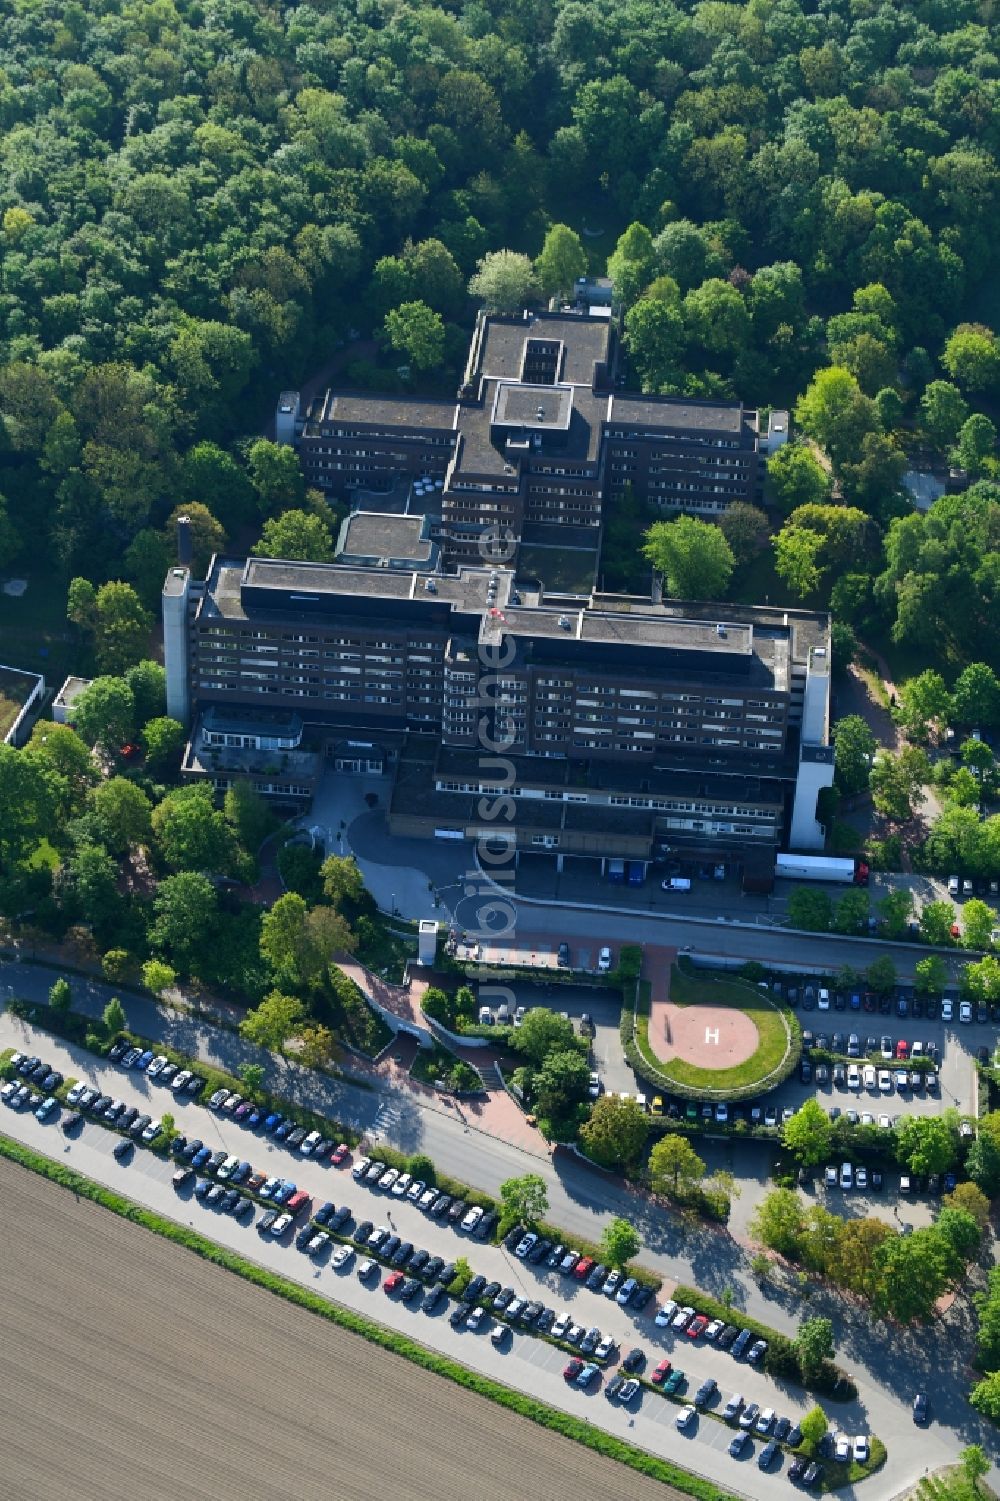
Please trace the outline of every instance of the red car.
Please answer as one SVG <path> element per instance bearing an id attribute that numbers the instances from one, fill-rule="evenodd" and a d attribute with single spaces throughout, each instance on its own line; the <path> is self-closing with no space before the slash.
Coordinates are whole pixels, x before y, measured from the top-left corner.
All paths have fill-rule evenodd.
<path id="1" fill-rule="evenodd" d="M 584 1362 L 580 1359 L 575 1357 L 570 1359 L 564 1368 L 563 1373 L 564 1379 L 568 1382 L 575 1381 L 579 1375 L 583 1368 Z"/>
<path id="2" fill-rule="evenodd" d="M 573 1271 L 574 1278 L 581 1281 L 585 1279 L 593 1268 L 595 1264 L 594 1259 L 588 1256 L 583 1256 L 577 1264 Z"/>
<path id="3" fill-rule="evenodd" d="M 394 1271 L 386 1279 L 383 1285 L 383 1289 L 386 1294 L 391 1294 L 397 1291 L 402 1285 L 405 1280 L 404 1275 L 402 1271 Z"/>
<path id="4" fill-rule="evenodd" d="M 119 753 L 122 758 L 128 760 L 136 758 L 142 754 L 141 746 L 132 743 L 128 743 L 120 747 Z"/>
<path id="5" fill-rule="evenodd" d="M 339 1166 L 345 1162 L 349 1155 L 349 1149 L 346 1144 L 341 1143 L 333 1150 L 330 1160 L 333 1165 Z"/>
<path id="6" fill-rule="evenodd" d="M 897 1041 L 895 1055 L 897 1060 L 904 1060 L 908 1059 L 909 1053 L 909 1046 L 907 1040 L 901 1039 Z"/>
<path id="7" fill-rule="evenodd" d="M 650 1380 L 655 1384 L 661 1385 L 669 1374 L 672 1368 L 671 1360 L 667 1359 L 663 1359 L 656 1367 L 651 1374 Z"/>
<path id="8" fill-rule="evenodd" d="M 703 1315 L 698 1315 L 692 1319 L 686 1330 L 687 1336 L 692 1340 L 696 1339 L 703 1333 L 709 1322 L 708 1318 Z"/>

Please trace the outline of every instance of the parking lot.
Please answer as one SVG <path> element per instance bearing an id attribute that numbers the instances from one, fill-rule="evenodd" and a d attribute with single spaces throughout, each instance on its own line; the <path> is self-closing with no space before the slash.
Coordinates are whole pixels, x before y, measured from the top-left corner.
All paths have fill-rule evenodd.
<path id="1" fill-rule="evenodd" d="M 291 1243 L 256 1236 L 251 1229 L 171 1188 L 175 1163 L 140 1148 L 126 1167 L 112 1156 L 117 1134 L 89 1121 L 67 1144 L 55 1121 L 40 1124 L 32 1115 L 4 1113 L 0 1118 L 3 1129 L 173 1219 L 189 1222 L 203 1233 L 310 1287 L 408 1332 L 480 1370 L 615 1432 L 761 1501 L 787 1461 L 787 1455 L 765 1476 L 746 1452 L 741 1462 L 722 1452 L 732 1433 L 707 1417 L 697 1418 L 685 1435 L 674 1427 L 678 1406 L 649 1391 L 627 1409 L 602 1399 L 604 1377 L 582 1392 L 564 1381 L 565 1352 L 519 1331 L 504 1351 L 497 1351 L 485 1336 L 491 1319 L 476 1333 L 450 1326 L 446 1304 L 424 1316 L 418 1303 L 408 1304 L 377 1294 L 387 1274 L 380 1269 L 374 1283 L 361 1284 L 352 1265 L 339 1272 L 299 1254 Z M 424 1216 L 412 1205 L 358 1185 L 349 1172 L 295 1159 L 278 1145 L 250 1136 L 230 1121 L 196 1105 L 177 1102 L 178 1128 L 192 1131 L 234 1153 L 246 1153 L 276 1172 L 286 1169 L 319 1200 L 325 1197 L 350 1204 L 355 1217 L 381 1221 L 443 1256 L 467 1255 L 474 1269 L 571 1313 L 573 1318 L 613 1336 L 622 1352 L 637 1344 L 646 1352 L 648 1370 L 666 1356 L 686 1371 L 689 1395 L 706 1376 L 714 1376 L 720 1389 L 716 1405 L 733 1390 L 796 1421 L 810 1404 L 803 1395 L 783 1393 L 761 1372 L 708 1345 L 654 1324 L 655 1302 L 638 1316 L 556 1272 L 523 1263 L 502 1247 L 482 1245 Z M 143 1078 L 105 1068 L 99 1083 L 139 1105 L 148 1095 Z M 856 1404 L 831 1410 L 833 1423 L 867 1429 L 862 1409 Z"/>

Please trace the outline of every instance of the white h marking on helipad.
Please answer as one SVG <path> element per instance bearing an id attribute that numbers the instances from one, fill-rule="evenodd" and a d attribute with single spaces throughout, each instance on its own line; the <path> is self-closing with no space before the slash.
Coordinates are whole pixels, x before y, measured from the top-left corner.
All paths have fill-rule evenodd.
<path id="1" fill-rule="evenodd" d="M 718 1046 L 720 1035 L 720 1028 L 706 1028 L 705 1035 L 705 1040 L 706 1044 L 712 1043 Z"/>

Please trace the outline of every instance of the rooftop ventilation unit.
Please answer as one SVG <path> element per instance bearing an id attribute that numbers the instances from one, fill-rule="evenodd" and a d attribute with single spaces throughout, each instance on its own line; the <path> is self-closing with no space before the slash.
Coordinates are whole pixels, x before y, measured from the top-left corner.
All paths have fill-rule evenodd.
<path id="1" fill-rule="evenodd" d="M 571 618 L 565 615 L 561 615 L 558 620 L 559 627 L 565 630 L 571 629 Z"/>
<path id="2" fill-rule="evenodd" d="M 437 586 L 435 581 L 431 578 L 427 578 L 424 583 L 425 592 L 432 593 L 437 593 Z"/>
<path id="3" fill-rule="evenodd" d="M 717 637 L 726 638 L 727 634 L 727 630 L 725 625 L 719 622 L 716 626 Z"/>

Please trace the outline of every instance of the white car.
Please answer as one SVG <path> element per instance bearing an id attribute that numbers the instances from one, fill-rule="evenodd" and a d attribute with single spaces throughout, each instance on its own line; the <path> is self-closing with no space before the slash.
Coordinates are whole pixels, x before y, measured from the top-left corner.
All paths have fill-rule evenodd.
<path id="1" fill-rule="evenodd" d="M 151 1143 L 159 1133 L 161 1129 L 161 1120 L 154 1119 L 145 1127 L 141 1134 L 142 1142 Z"/>
<path id="2" fill-rule="evenodd" d="M 67 1103 L 73 1107 L 77 1104 L 87 1087 L 86 1082 L 81 1080 L 76 1082 L 69 1090 L 67 1094 Z"/>
<path id="3" fill-rule="evenodd" d="M 825 988 L 821 988 L 818 993 L 817 1004 L 817 1008 L 821 1011 L 829 1011 L 831 1003 L 829 990 Z"/>
<path id="4" fill-rule="evenodd" d="M 703 1337 L 706 1342 L 712 1342 L 716 1340 L 719 1334 L 725 1326 L 725 1321 L 717 1318 L 710 1321 L 703 1333 Z"/>
<path id="5" fill-rule="evenodd" d="M 589 1077 L 588 1090 L 588 1096 L 592 1099 L 596 1100 L 599 1096 L 601 1091 L 600 1075 L 596 1072 L 591 1072 Z"/>
<path id="6" fill-rule="evenodd" d="M 483 1216 L 483 1209 L 479 1206 L 472 1206 L 461 1220 L 461 1230 L 471 1233 L 476 1228 Z"/>
<path id="7" fill-rule="evenodd" d="M 404 1197 L 408 1192 L 412 1183 L 412 1175 L 408 1173 L 402 1173 L 391 1188 L 391 1192 L 392 1196 L 400 1198 Z"/>
<path id="8" fill-rule="evenodd" d="M 147 1076 L 151 1078 L 156 1078 L 162 1071 L 169 1061 L 165 1055 L 157 1055 L 150 1062 L 146 1070 Z"/>
<path id="9" fill-rule="evenodd" d="M 855 1186 L 860 1190 L 864 1190 L 868 1188 L 868 1169 L 863 1165 L 859 1165 L 856 1170 L 855 1177 Z"/>
<path id="10" fill-rule="evenodd" d="M 397 1180 L 399 1176 L 399 1170 L 394 1167 L 390 1167 L 379 1177 L 377 1186 L 384 1191 L 389 1191 Z"/>
<path id="11" fill-rule="evenodd" d="M 951 999 L 946 998 L 941 1001 L 941 1019 L 945 1022 L 949 1022 L 953 1020 L 953 1003 Z"/>
<path id="12" fill-rule="evenodd" d="M 678 1330 L 684 1330 L 690 1322 L 695 1316 L 695 1310 L 689 1306 L 683 1306 L 677 1310 L 671 1322 L 671 1327 Z"/>
<path id="13" fill-rule="evenodd" d="M 339 1246 L 332 1255 L 330 1264 L 333 1269 L 340 1269 L 350 1264 L 355 1254 L 354 1247 L 346 1243 Z"/>
<path id="14" fill-rule="evenodd" d="M 887 1094 L 891 1094 L 893 1090 L 893 1084 L 891 1071 L 887 1069 L 882 1069 L 878 1071 L 878 1087 L 881 1092 Z"/>
<path id="15" fill-rule="evenodd" d="M 351 1170 L 353 1177 L 357 1180 L 361 1180 L 369 1169 L 372 1161 L 370 1157 L 366 1156 L 362 1156 L 354 1162 Z"/>
<path id="16" fill-rule="evenodd" d="M 551 1330 L 552 1336 L 557 1339 L 563 1339 L 572 1322 L 571 1316 L 568 1312 L 564 1311 L 559 1313 L 553 1323 Z"/>
<path id="17" fill-rule="evenodd" d="M 299 1145 L 299 1149 L 300 1154 L 307 1157 L 312 1155 L 318 1145 L 323 1138 L 318 1131 L 313 1130 L 309 1132 Z"/>
<path id="18" fill-rule="evenodd" d="M 888 1114 L 883 1114 L 878 1115 L 878 1125 L 880 1129 L 887 1130 L 891 1129 L 891 1120 Z"/>
<path id="19" fill-rule="evenodd" d="M 850 1064 L 847 1070 L 847 1087 L 851 1090 L 860 1090 L 861 1086 L 861 1072 L 859 1068 L 856 1064 Z"/>
<path id="20" fill-rule="evenodd" d="M 673 1300 L 668 1300 L 662 1307 L 657 1310 L 654 1321 L 656 1326 L 661 1328 L 669 1326 L 678 1308 L 678 1304 Z"/>
<path id="21" fill-rule="evenodd" d="M 677 1415 L 675 1421 L 676 1428 L 682 1432 L 687 1430 L 694 1422 L 697 1416 L 695 1408 L 691 1407 L 685 1407 Z"/>
<path id="22" fill-rule="evenodd" d="M 239 1165 L 240 1158 L 232 1155 L 225 1159 L 218 1169 L 217 1176 L 220 1181 L 224 1181 L 228 1180 Z"/>
<path id="23" fill-rule="evenodd" d="M 601 948 L 598 957 L 598 962 L 597 967 L 598 973 L 609 973 L 612 967 L 612 956 L 610 947 L 605 946 Z"/>
<path id="24" fill-rule="evenodd" d="M 839 1462 L 849 1462 L 851 1457 L 851 1442 L 849 1436 L 842 1432 L 838 1432 L 835 1437 L 834 1450 L 834 1457 Z"/>
<path id="25" fill-rule="evenodd" d="M 518 1243 L 515 1249 L 515 1255 L 520 1259 L 525 1259 L 538 1240 L 537 1234 L 533 1232 L 527 1232 Z"/>
<path id="26" fill-rule="evenodd" d="M 967 1001 L 961 1001 L 959 1011 L 959 1019 L 961 1023 L 966 1024 L 971 1023 L 973 1015 L 971 1004 Z"/>
<path id="27" fill-rule="evenodd" d="M 856 1435 L 853 1441 L 853 1458 L 856 1463 L 862 1464 L 867 1462 L 869 1457 L 869 1441 L 867 1435 Z"/>
<path id="28" fill-rule="evenodd" d="M 838 1177 L 836 1165 L 829 1165 L 825 1168 L 824 1177 L 825 1188 L 836 1188 L 838 1183 Z"/>
<path id="29" fill-rule="evenodd" d="M 190 1070 L 185 1069 L 178 1072 L 173 1078 L 170 1083 L 170 1088 L 175 1092 L 180 1092 L 186 1087 L 193 1075 Z"/>
<path id="30" fill-rule="evenodd" d="M 594 1359 L 602 1361 L 607 1360 L 616 1346 L 616 1342 L 613 1336 L 609 1335 L 603 1335 L 594 1349 Z"/>
<path id="31" fill-rule="evenodd" d="M 853 1166 L 849 1161 L 842 1164 L 840 1171 L 840 1187 L 844 1190 L 848 1190 L 852 1188 L 854 1179 Z"/>
<path id="32" fill-rule="evenodd" d="M 868 1064 L 863 1067 L 862 1074 L 865 1090 L 874 1091 L 877 1086 L 877 1073 L 875 1068 L 872 1064 Z"/>
<path id="33" fill-rule="evenodd" d="M 516 1007 L 513 1018 L 513 1024 L 515 1028 L 519 1028 L 523 1023 L 526 1012 L 525 1006 L 521 1005 Z"/>
<path id="34" fill-rule="evenodd" d="M 367 1281 L 377 1273 L 378 1267 L 376 1262 L 370 1258 L 364 1258 L 358 1263 L 357 1270 L 358 1279 L 362 1281 Z"/>

